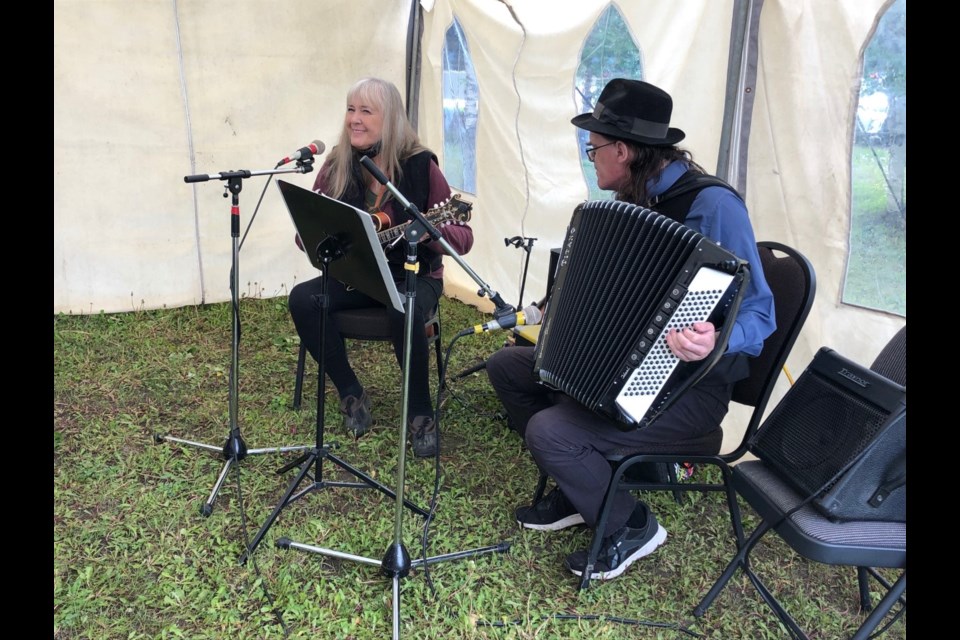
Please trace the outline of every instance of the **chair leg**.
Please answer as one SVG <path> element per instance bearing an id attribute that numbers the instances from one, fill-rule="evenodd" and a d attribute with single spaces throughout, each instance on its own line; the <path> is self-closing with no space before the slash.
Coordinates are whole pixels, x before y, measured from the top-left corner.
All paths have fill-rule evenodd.
<path id="1" fill-rule="evenodd" d="M 748 555 L 750 551 L 757 542 L 770 528 L 768 522 L 762 522 L 751 535 L 749 540 L 739 549 L 734 557 L 728 564 L 724 571 L 694 610 L 694 615 L 701 618 L 722 590 L 733 576 L 739 567 L 743 567 L 746 572 L 749 568 L 748 563 Z"/>
<path id="2" fill-rule="evenodd" d="M 539 476 L 538 483 L 535 489 L 534 495 L 531 504 L 535 504 L 539 502 L 542 498 L 544 494 L 548 477 L 546 474 L 541 473 Z"/>
<path id="3" fill-rule="evenodd" d="M 878 605 L 859 628 L 851 640 L 866 640 L 901 597 L 906 587 L 906 573 L 905 569 L 898 579 L 888 591 Z"/>
<path id="4" fill-rule="evenodd" d="M 678 484 L 679 480 L 676 466 L 672 463 L 664 463 L 667 467 L 667 481 L 672 484 Z M 683 500 L 684 492 L 680 490 L 674 490 L 672 492 L 674 499 L 677 504 L 682 504 Z"/>
<path id="5" fill-rule="evenodd" d="M 720 467 L 727 496 L 728 508 L 730 515 L 732 528 L 738 550 L 744 546 L 745 535 L 742 524 L 742 517 L 736 492 L 732 484 L 732 471 L 727 465 L 721 465 Z"/>
<path id="6" fill-rule="evenodd" d="M 305 345 L 301 342 L 298 356 L 293 403 L 293 409 L 298 411 L 301 407 L 301 401 L 306 355 L 307 351 Z"/>
<path id="7" fill-rule="evenodd" d="M 588 588 L 603 539 L 603 532 L 605 531 L 616 493 L 619 487 L 625 471 L 628 466 L 618 465 L 614 470 L 602 503 L 594 530 L 586 565 L 580 577 L 579 590 L 584 590 Z"/>
<path id="8" fill-rule="evenodd" d="M 744 571 L 761 597 L 771 610 L 775 613 L 782 623 L 787 629 L 791 638 L 802 640 L 808 640 L 808 636 L 803 631 L 792 617 L 775 598 L 763 582 L 753 571 L 749 566 L 743 566 Z"/>
<path id="9" fill-rule="evenodd" d="M 442 390 L 445 378 L 443 368 L 442 346 L 438 326 L 438 332 L 434 339 L 434 344 L 438 375 L 438 383 Z"/>
<path id="10" fill-rule="evenodd" d="M 872 608 L 869 585 L 869 574 L 866 567 L 857 567 L 858 584 L 859 588 L 860 608 L 860 613 L 868 613 Z"/>

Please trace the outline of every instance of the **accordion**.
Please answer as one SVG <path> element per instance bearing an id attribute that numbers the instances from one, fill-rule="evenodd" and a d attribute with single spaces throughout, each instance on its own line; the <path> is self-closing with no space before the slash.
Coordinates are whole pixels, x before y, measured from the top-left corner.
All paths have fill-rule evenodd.
<path id="1" fill-rule="evenodd" d="M 596 413 L 615 420 L 623 431 L 650 425 L 685 390 L 701 379 L 721 358 L 749 277 L 748 264 L 703 235 L 652 210 L 621 201 L 586 201 L 575 209 L 560 251 L 554 283 L 536 346 L 534 370 L 541 382 L 576 399 Z M 698 321 L 709 321 L 722 328 L 713 354 L 700 362 L 684 363 L 674 356 L 664 340 L 668 329 L 686 327 Z"/>

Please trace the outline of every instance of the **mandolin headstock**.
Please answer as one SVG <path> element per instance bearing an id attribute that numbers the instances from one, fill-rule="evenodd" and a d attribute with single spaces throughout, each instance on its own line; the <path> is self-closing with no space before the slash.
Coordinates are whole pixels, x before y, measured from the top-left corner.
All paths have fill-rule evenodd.
<path id="1" fill-rule="evenodd" d="M 430 209 L 426 214 L 428 218 L 462 224 L 470 221 L 473 204 L 467 201 L 463 200 L 459 194 L 454 194 L 450 199 Z"/>

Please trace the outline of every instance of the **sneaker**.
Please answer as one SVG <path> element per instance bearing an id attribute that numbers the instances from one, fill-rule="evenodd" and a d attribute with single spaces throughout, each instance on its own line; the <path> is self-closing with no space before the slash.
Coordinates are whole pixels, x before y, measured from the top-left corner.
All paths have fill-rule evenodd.
<path id="1" fill-rule="evenodd" d="M 438 436 L 435 423 L 431 416 L 417 416 L 409 423 L 408 428 L 411 433 L 412 445 L 415 456 L 421 458 L 435 456 L 438 450 Z"/>
<path id="2" fill-rule="evenodd" d="M 518 522 L 524 528 L 547 531 L 556 531 L 584 523 L 584 519 L 568 500 L 559 488 L 556 488 L 533 505 L 520 507 L 516 509 L 515 515 Z"/>
<path id="3" fill-rule="evenodd" d="M 340 410 L 343 415 L 343 424 L 345 428 L 353 433 L 355 437 L 361 436 L 369 430 L 372 424 L 371 406 L 371 402 L 367 394 L 364 390 L 360 397 L 349 395 L 341 399 L 340 406 Z"/>
<path id="4" fill-rule="evenodd" d="M 618 577 L 635 561 L 651 553 L 664 542 L 667 536 L 666 530 L 657 521 L 651 512 L 644 528 L 632 528 L 625 526 L 603 540 L 595 563 L 590 574 L 590 580 L 606 580 Z M 577 576 L 581 576 L 586 567 L 589 550 L 581 550 L 569 555 L 566 559 L 566 567 Z"/>

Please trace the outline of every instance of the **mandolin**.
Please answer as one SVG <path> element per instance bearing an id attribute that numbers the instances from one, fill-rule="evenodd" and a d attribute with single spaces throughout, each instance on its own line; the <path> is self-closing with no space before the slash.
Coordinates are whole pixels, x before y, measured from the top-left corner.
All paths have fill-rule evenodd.
<path id="1" fill-rule="evenodd" d="M 472 203 L 462 200 L 459 194 L 454 194 L 447 202 L 430 209 L 423 215 L 432 225 L 443 226 L 450 224 L 466 224 L 471 218 Z M 377 236 L 382 247 L 386 248 L 392 245 L 400 239 L 411 222 L 405 222 L 378 232 Z"/>

